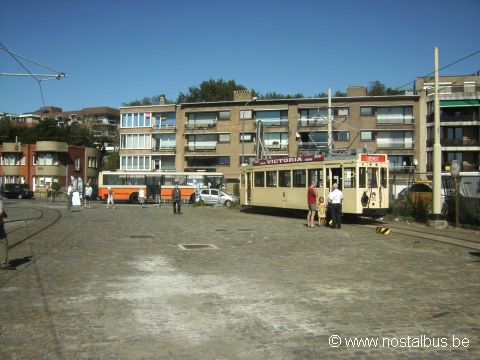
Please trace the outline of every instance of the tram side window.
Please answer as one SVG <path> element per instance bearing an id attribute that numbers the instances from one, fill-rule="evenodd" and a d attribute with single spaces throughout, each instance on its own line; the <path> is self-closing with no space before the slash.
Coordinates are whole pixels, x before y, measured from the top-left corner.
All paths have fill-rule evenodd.
<path id="1" fill-rule="evenodd" d="M 359 187 L 362 188 L 366 188 L 366 168 L 364 167 L 360 167 L 359 170 Z"/>
<path id="2" fill-rule="evenodd" d="M 280 171 L 279 172 L 279 187 L 290 187 L 291 185 L 291 171 L 289 170 L 282 170 Z"/>
<path id="3" fill-rule="evenodd" d="M 267 171 L 267 187 L 277 187 L 277 172 L 275 171 Z"/>
<path id="4" fill-rule="evenodd" d="M 293 187 L 306 187 L 306 170 L 293 170 Z"/>
<path id="5" fill-rule="evenodd" d="M 385 168 L 380 168 L 380 176 L 381 186 L 385 188 L 387 187 L 387 169 Z"/>
<path id="6" fill-rule="evenodd" d="M 373 168 L 372 167 L 368 168 L 367 177 L 368 175 L 368 186 L 373 188 L 378 186 L 377 172 L 377 168 Z"/>
<path id="7" fill-rule="evenodd" d="M 344 171 L 343 178 L 343 187 L 346 188 L 355 188 L 356 184 L 355 183 L 355 168 L 344 168 L 343 171 Z"/>
<path id="8" fill-rule="evenodd" d="M 263 172 L 255 172 L 254 175 L 254 181 L 255 187 L 264 187 L 265 185 L 265 180 L 264 182 L 265 177 L 265 173 Z"/>
<path id="9" fill-rule="evenodd" d="M 308 184 L 315 180 L 316 186 L 320 188 L 324 186 L 323 177 L 323 170 L 321 169 L 312 169 L 308 170 Z"/>

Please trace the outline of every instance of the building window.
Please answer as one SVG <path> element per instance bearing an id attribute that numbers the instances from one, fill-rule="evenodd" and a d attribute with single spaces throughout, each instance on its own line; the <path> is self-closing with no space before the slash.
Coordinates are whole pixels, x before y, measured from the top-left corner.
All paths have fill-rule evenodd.
<path id="1" fill-rule="evenodd" d="M 80 158 L 75 158 L 74 161 L 74 170 L 76 171 L 80 171 L 80 169 L 81 163 Z"/>
<path id="2" fill-rule="evenodd" d="M 230 111 L 220 111 L 219 114 L 218 119 L 222 121 L 229 120 L 230 120 Z"/>
<path id="3" fill-rule="evenodd" d="M 244 142 L 248 143 L 255 142 L 256 134 L 254 133 L 243 133 L 245 134 L 240 133 L 240 142 Z"/>
<path id="4" fill-rule="evenodd" d="M 334 131 L 334 140 L 337 141 L 349 141 L 349 131 Z"/>
<path id="5" fill-rule="evenodd" d="M 464 82 L 464 92 L 467 93 L 474 93 L 475 91 L 475 81 L 467 81 L 469 82 Z"/>
<path id="6" fill-rule="evenodd" d="M 229 143 L 230 141 L 230 133 L 224 133 L 222 134 L 218 134 L 218 142 L 221 143 Z"/>
<path id="7" fill-rule="evenodd" d="M 151 113 L 123 113 L 125 114 L 121 114 L 121 123 L 120 121 L 121 128 L 144 127 L 151 127 Z"/>
<path id="8" fill-rule="evenodd" d="M 413 107 L 409 106 L 403 107 L 381 107 L 377 108 L 377 124 L 413 124 Z"/>
<path id="9" fill-rule="evenodd" d="M 374 131 L 361 131 L 360 136 L 360 140 L 363 141 L 372 141 L 376 139 L 376 132 Z"/>
<path id="10" fill-rule="evenodd" d="M 120 165 L 121 163 L 121 170 L 140 170 L 138 171 L 146 170 L 150 170 L 151 168 L 151 157 L 149 156 L 123 156 L 122 155 Z"/>
<path id="11" fill-rule="evenodd" d="M 36 165 L 45 166 L 55 166 L 59 164 L 58 161 L 58 154 L 56 153 L 38 153 L 36 156 L 36 161 L 34 161 L 35 166 Z"/>
<path id="12" fill-rule="evenodd" d="M 253 111 L 251 110 L 241 110 L 240 113 L 240 119 L 243 120 L 253 119 Z"/>
<path id="13" fill-rule="evenodd" d="M 372 107 L 362 106 L 360 109 L 360 115 L 363 116 L 373 116 L 374 114 L 374 107 Z"/>
<path id="14" fill-rule="evenodd" d="M 97 158 L 95 157 L 88 157 L 88 167 L 91 168 L 97 168 Z"/>
<path id="15" fill-rule="evenodd" d="M 121 149 L 150 149 L 151 147 L 151 135 L 149 134 L 129 134 L 127 135 L 121 135 Z"/>

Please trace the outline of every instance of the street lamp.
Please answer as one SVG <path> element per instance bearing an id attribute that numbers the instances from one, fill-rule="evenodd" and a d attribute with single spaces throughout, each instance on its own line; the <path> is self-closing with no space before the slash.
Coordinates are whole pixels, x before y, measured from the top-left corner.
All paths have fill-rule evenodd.
<path id="1" fill-rule="evenodd" d="M 242 119 L 242 110 L 240 113 L 240 120 L 242 120 L 242 152 L 241 165 L 242 165 L 246 162 L 244 161 L 245 155 L 245 138 L 244 140 L 245 132 L 245 118 Z M 253 96 L 252 99 L 247 101 L 244 106 L 243 116 L 245 116 L 246 106 L 247 108 L 248 104 L 253 102 L 257 100 L 257 97 Z"/>

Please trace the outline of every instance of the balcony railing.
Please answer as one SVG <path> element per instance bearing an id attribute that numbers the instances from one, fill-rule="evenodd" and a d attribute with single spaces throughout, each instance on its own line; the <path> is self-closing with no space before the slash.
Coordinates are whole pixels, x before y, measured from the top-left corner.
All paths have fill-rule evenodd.
<path id="1" fill-rule="evenodd" d="M 161 146 L 156 146 L 152 147 L 152 151 L 155 152 L 175 152 L 176 148 L 176 146 L 174 145 L 163 145 Z"/>
<path id="2" fill-rule="evenodd" d="M 303 143 L 299 143 L 298 148 L 300 150 L 321 150 L 327 147 L 328 143 L 326 142 L 301 142 Z"/>
<path id="3" fill-rule="evenodd" d="M 406 142 L 400 143 L 378 143 L 377 141 L 377 149 L 412 149 L 413 147 L 413 142 L 412 142 L 404 143 Z"/>
<path id="4" fill-rule="evenodd" d="M 377 115 L 377 117 L 376 121 L 377 125 L 390 125 L 409 124 L 413 124 L 414 122 L 414 117 L 412 116 L 406 116 L 402 115 L 394 116 L 396 115 L 389 116 L 381 115 Z"/>
<path id="5" fill-rule="evenodd" d="M 176 125 L 175 123 L 162 123 L 158 124 L 154 124 L 153 127 L 155 130 L 168 129 L 175 129 Z"/>
<path id="6" fill-rule="evenodd" d="M 185 123 L 185 127 L 188 129 L 207 129 L 216 127 L 217 123 L 216 119 L 211 121 L 190 121 Z"/>
<path id="7" fill-rule="evenodd" d="M 448 146 L 452 147 L 459 146 L 480 146 L 480 142 L 478 140 L 474 139 L 441 139 L 440 142 L 441 146 L 445 146 L 444 147 Z M 429 139 L 428 141 L 427 139 L 427 147 L 431 147 L 435 144 L 433 139 Z"/>
<path id="8" fill-rule="evenodd" d="M 392 173 L 400 173 L 404 174 L 406 173 L 410 173 L 414 172 L 415 168 L 415 166 L 403 165 L 397 165 L 394 163 L 390 163 L 389 166 L 389 171 Z"/>
<path id="9" fill-rule="evenodd" d="M 440 118 L 440 122 L 470 121 L 478 121 L 480 120 L 480 116 L 477 114 L 468 114 L 450 115 L 442 114 Z M 434 114 L 431 114 L 427 116 L 427 122 L 431 123 L 434 122 Z"/>
<path id="10" fill-rule="evenodd" d="M 277 143 L 273 143 L 271 144 L 266 144 L 266 147 L 270 150 L 288 150 L 288 144 Z"/>
<path id="11" fill-rule="evenodd" d="M 460 162 L 460 171 L 465 172 L 470 171 L 475 172 L 480 171 L 480 164 L 476 163 L 472 163 Z M 444 172 L 450 172 L 451 170 L 451 165 L 449 164 L 442 164 L 441 169 Z M 428 164 L 426 168 L 428 172 L 432 172 L 433 170 L 433 165 L 429 164 Z"/>
<path id="12" fill-rule="evenodd" d="M 287 127 L 288 125 L 288 120 L 271 120 L 269 121 L 261 120 L 264 127 Z M 255 122 L 256 126 L 258 121 Z"/>
<path id="13" fill-rule="evenodd" d="M 323 126 L 328 124 L 328 122 L 327 118 L 300 118 L 298 121 L 298 126 L 301 127 L 306 127 Z M 333 122 L 333 118 L 332 116 L 332 120 Z"/>
<path id="14" fill-rule="evenodd" d="M 188 151 L 212 151 L 216 150 L 216 144 L 200 144 L 196 143 L 198 144 L 189 144 L 185 145 L 185 150 Z"/>

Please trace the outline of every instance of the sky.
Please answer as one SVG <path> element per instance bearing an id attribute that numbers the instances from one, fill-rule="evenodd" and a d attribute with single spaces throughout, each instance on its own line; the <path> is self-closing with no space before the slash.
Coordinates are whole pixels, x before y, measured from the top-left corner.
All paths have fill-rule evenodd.
<path id="1" fill-rule="evenodd" d="M 434 47 L 439 47 L 440 67 L 480 50 L 480 32 L 478 26 L 480 0 L 335 0 L 235 0 L 184 0 L 180 1 L 146 0 L 0 0 L 0 43 L 11 51 L 65 73 L 67 78 L 41 82 L 46 106 L 57 106 L 67 111 L 97 106 L 121 107 L 122 103 L 162 94 L 175 101 L 179 92 L 188 92 L 188 88 L 209 79 L 231 80 L 264 94 L 273 91 L 284 94 L 303 93 L 307 98 L 330 89 L 344 91 L 350 85 L 369 85 L 370 81 L 379 80 L 388 87 L 396 88 L 432 72 L 434 64 Z M 32 77 L 0 76 L 0 112 L 29 113 L 43 106 L 38 84 Z M 463 75 L 480 71 L 480 53 L 441 71 L 439 75 Z M 0 73 L 27 73 L 24 69 L 4 50 L 0 50 Z M 32 73 L 52 72 L 26 61 L 21 60 Z"/>

